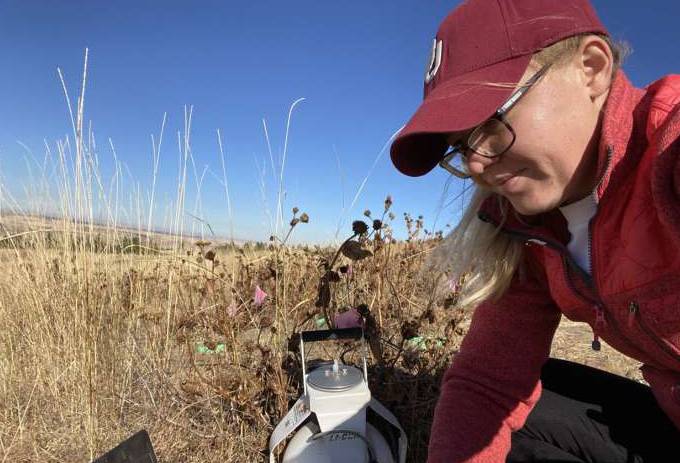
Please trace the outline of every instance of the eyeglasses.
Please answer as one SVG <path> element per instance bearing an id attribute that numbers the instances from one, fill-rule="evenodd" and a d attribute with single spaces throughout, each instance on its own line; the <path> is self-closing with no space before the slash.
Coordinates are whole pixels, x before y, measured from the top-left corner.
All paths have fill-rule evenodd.
<path id="1" fill-rule="evenodd" d="M 467 167 L 467 152 L 471 151 L 481 156 L 491 159 L 499 157 L 510 149 L 515 142 L 516 134 L 506 119 L 506 115 L 517 102 L 538 80 L 547 70 L 551 65 L 546 65 L 537 71 L 522 87 L 515 91 L 501 107 L 488 119 L 473 129 L 466 141 L 459 141 L 451 147 L 445 154 L 439 165 L 450 173 L 459 178 L 466 179 L 471 177 Z"/>

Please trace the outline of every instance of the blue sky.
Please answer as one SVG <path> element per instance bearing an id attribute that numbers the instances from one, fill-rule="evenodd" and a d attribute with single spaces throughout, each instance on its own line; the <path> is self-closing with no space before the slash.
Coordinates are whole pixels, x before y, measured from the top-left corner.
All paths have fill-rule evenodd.
<path id="1" fill-rule="evenodd" d="M 423 215 L 426 229 L 440 229 L 457 221 L 461 202 L 441 208 L 440 202 L 448 177 L 439 171 L 414 180 L 394 170 L 387 151 L 378 156 L 390 136 L 408 119 L 421 100 L 424 67 L 432 39 L 441 20 L 458 2 L 413 0 L 324 2 L 316 1 L 94 1 L 0 0 L 0 174 L 5 187 L 22 202 L 30 185 L 28 148 L 36 159 L 43 159 L 45 139 L 56 152 L 55 142 L 73 133 L 56 68 L 63 70 L 70 96 L 77 96 L 85 47 L 89 48 L 88 82 L 85 101 L 85 119 L 93 124 L 103 181 L 108 184 L 113 177 L 114 163 L 108 139 L 112 139 L 119 160 L 126 165 L 122 209 L 134 219 L 134 188 L 150 192 L 152 173 L 151 133 L 158 134 L 164 112 L 168 117 L 161 154 L 154 215 L 156 226 L 165 223 L 167 205 L 174 201 L 178 180 L 177 131 L 184 127 L 184 105 L 193 105 L 191 147 L 199 176 L 207 168 L 201 190 L 201 210 L 195 211 L 196 182 L 190 168 L 187 184 L 186 212 L 199 214 L 222 236 L 229 232 L 227 212 L 216 133 L 218 127 L 223 135 L 236 238 L 266 240 L 273 230 L 266 211 L 275 212 L 277 185 L 273 175 L 262 120 L 266 120 L 275 164 L 282 157 L 288 109 L 298 98 L 306 98 L 293 110 L 284 173 L 284 220 L 288 222 L 293 205 L 308 213 L 311 221 L 295 230 L 292 242 L 328 242 L 334 240 L 339 221 L 344 221 L 338 239 L 349 234 L 349 223 L 367 208 L 380 213 L 386 194 L 393 196 L 397 237 L 405 237 L 402 214 Z M 623 68 L 639 87 L 679 69 L 677 20 L 680 6 L 676 1 L 627 2 L 594 0 L 593 4 L 614 37 L 630 42 L 634 51 Z M 369 177 L 353 209 L 348 208 L 365 177 Z M 446 194 L 449 199 L 457 194 L 461 184 L 452 182 Z M 185 214 L 186 225 L 194 220 Z"/>

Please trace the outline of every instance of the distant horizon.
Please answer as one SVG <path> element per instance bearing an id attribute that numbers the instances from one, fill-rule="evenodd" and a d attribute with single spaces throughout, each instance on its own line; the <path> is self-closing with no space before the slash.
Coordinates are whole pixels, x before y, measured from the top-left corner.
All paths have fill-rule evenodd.
<path id="1" fill-rule="evenodd" d="M 271 239 L 261 240 L 253 240 L 240 238 L 236 236 L 232 237 L 219 234 L 208 234 L 192 233 L 186 230 L 181 234 L 182 238 L 210 241 L 214 239 L 214 244 L 222 245 L 231 243 L 232 241 L 236 244 L 245 244 L 247 243 L 256 244 L 260 243 L 265 244 L 270 243 Z M 38 213 L 9 211 L 0 209 L 0 226 L 4 219 L 17 217 L 22 218 L 41 219 L 50 221 L 71 220 L 76 221 L 77 219 L 72 217 L 70 218 L 55 214 L 44 214 Z M 118 222 L 115 227 L 119 230 L 133 234 L 157 234 L 171 237 L 178 236 L 171 230 L 159 228 L 155 228 L 147 229 L 146 226 L 140 227 L 135 225 L 122 222 Z M 291 246 L 313 246 L 318 245 L 322 247 L 336 247 L 352 235 L 349 231 L 339 242 L 315 243 L 300 242 L 296 243 L 286 243 Z M 106 227 L 112 225 L 103 220 L 99 221 L 95 219 L 92 223 L 84 219 L 81 223 L 85 225 L 91 225 L 99 227 Z M 427 235 L 423 234 L 420 238 L 425 239 L 433 239 L 436 233 L 432 233 Z M 372 221 L 364 217 L 355 220 L 363 220 L 370 227 Z M 405 242 L 405 240 L 395 238 L 395 242 Z M 308 224 L 302 224 L 303 227 Z M 299 223 L 296 227 L 301 226 Z"/>

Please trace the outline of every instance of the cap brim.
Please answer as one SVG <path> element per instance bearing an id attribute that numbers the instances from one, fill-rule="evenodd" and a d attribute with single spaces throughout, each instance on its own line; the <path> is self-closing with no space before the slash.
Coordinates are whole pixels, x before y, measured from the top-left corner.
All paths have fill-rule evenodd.
<path id="1" fill-rule="evenodd" d="M 442 158 L 448 146 L 442 134 L 470 129 L 487 119 L 506 101 L 523 75 L 531 59 L 531 55 L 526 55 L 488 66 L 441 83 L 425 98 L 416 112 L 394 141 L 390 151 L 392 162 L 399 171 L 413 177 L 424 175 L 434 168 Z"/>

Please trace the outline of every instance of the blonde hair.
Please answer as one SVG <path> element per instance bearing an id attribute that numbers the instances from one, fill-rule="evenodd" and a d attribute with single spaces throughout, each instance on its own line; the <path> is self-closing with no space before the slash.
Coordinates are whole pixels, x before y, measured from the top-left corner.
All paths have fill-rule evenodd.
<path id="1" fill-rule="evenodd" d="M 627 42 L 621 41 L 615 41 L 607 35 L 601 34 L 596 34 L 584 33 L 569 37 L 553 44 L 535 53 L 532 58 L 532 63 L 540 67 L 547 65 L 559 65 L 566 61 L 575 54 L 583 39 L 588 36 L 595 35 L 601 38 L 608 46 L 612 52 L 613 58 L 612 79 L 615 75 L 625 59 L 631 52 L 631 47 Z"/>
<path id="2" fill-rule="evenodd" d="M 487 299 L 496 300 L 507 290 L 522 260 L 524 243 L 500 232 L 509 212 L 514 212 L 505 198 L 495 194 L 483 184 L 476 184 L 474 192 L 457 227 L 432 252 L 423 266 L 423 272 L 437 270 L 446 277 L 438 289 L 448 291 L 454 289 L 458 292 L 456 306 L 470 309 Z M 534 54 L 531 63 L 538 66 L 553 65 L 565 62 L 577 51 L 582 39 L 590 34 L 581 34 L 560 41 Z M 480 220 L 477 215 L 481 204 L 490 197 L 495 197 L 502 212 L 502 220 L 498 227 Z M 630 49 L 626 43 L 614 42 L 607 36 L 598 34 L 605 41 L 612 51 L 614 62 L 612 70 L 612 80 L 620 67 L 623 59 Z"/>

